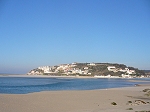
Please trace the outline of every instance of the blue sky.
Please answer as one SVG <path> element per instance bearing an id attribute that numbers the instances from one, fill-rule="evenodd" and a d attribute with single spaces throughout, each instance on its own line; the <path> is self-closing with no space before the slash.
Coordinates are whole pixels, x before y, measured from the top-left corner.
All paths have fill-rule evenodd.
<path id="1" fill-rule="evenodd" d="M 132 66 L 141 69 L 150 69 L 150 4 L 149 0 L 1 0 L 0 3 L 0 67 L 0 73 L 13 73 L 22 74 L 26 73 L 32 69 L 39 67 L 37 66 L 53 65 L 76 62 L 105 62 L 126 64 L 128 66 Z"/>

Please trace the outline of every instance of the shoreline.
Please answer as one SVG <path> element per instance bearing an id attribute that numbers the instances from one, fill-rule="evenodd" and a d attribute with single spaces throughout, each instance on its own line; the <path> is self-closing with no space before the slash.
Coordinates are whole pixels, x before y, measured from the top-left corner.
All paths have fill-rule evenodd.
<path id="1" fill-rule="evenodd" d="M 131 111 L 129 112 L 142 111 L 150 111 L 150 102 L 150 96 L 145 96 L 146 92 L 143 92 L 143 90 L 149 88 L 150 90 L 150 84 L 146 86 L 144 85 L 132 87 L 113 88 L 107 89 L 96 90 L 70 91 L 44 91 L 35 93 L 23 94 L 0 94 L 0 100 L 1 98 L 0 107 L 0 111 L 5 112 L 34 112 L 41 112 L 41 111 L 45 112 L 49 111 L 54 112 L 101 112 L 99 111 L 108 112 L 126 112 Z M 115 104 L 116 102 L 116 105 L 112 105 Z"/>
<path id="2" fill-rule="evenodd" d="M 14 75 L 6 74 L 0 74 L 0 77 L 35 77 L 39 78 L 37 77 L 42 78 L 93 78 L 97 79 L 104 78 L 117 79 L 132 79 L 129 81 L 134 82 L 140 82 L 142 81 L 132 80 L 133 79 L 147 79 L 145 78 L 150 79 L 149 77 L 139 78 L 130 78 L 116 77 L 105 77 L 107 76 L 101 77 L 87 76 L 58 76 L 44 75 L 25 75 L 27 74 L 20 75 L 16 75 L 12 74 Z"/>

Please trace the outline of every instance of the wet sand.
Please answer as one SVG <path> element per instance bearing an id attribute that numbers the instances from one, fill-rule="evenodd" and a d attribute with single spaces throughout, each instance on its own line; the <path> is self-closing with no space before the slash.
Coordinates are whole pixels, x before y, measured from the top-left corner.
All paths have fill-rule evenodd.
<path id="1" fill-rule="evenodd" d="M 150 96 L 144 94 L 148 94 L 149 88 L 150 90 L 150 85 L 142 85 L 140 86 L 133 87 L 117 88 L 110 89 L 96 90 L 76 91 L 47 91 L 35 93 L 25 94 L 0 94 L 0 112 L 125 112 L 146 111 L 150 111 Z M 148 90 L 148 91 L 144 92 L 142 91 L 146 89 Z"/>

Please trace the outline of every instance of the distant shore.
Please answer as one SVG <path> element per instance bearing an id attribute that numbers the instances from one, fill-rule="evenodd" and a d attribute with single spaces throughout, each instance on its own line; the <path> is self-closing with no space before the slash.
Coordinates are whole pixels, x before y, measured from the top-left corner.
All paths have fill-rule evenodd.
<path id="1" fill-rule="evenodd" d="M 97 78 L 95 79 L 100 78 L 113 78 L 111 79 L 118 78 L 125 79 L 129 79 L 129 81 L 134 82 L 147 82 L 143 80 L 144 81 L 140 80 L 135 80 L 139 78 L 130 78 L 116 77 L 109 77 L 103 76 L 105 77 L 100 76 L 102 77 L 99 77 L 95 76 L 97 77 L 91 76 L 65 76 L 61 75 L 63 76 L 51 75 L 34 75 L 20 74 L 16 75 L 12 74 L 0 74 L 0 77 L 35 77 L 39 78 L 37 77 L 42 78 Z M 145 76 L 144 78 L 146 78 Z M 140 79 L 142 79 L 141 77 Z"/>
<path id="2" fill-rule="evenodd" d="M 54 77 L 58 78 L 56 77 L 63 78 L 95 78 L 91 76 L 59 76 L 45 75 L 9 75 L 5 74 L 7 75 L 3 74 L 5 75 L 0 75 L 0 77 L 41 77 L 45 78 L 43 77 L 48 78 L 56 78 Z"/>
<path id="3" fill-rule="evenodd" d="M 87 76 L 59 76 L 55 75 L 57 76 L 53 75 L 55 76 L 49 75 L 9 75 L 5 74 L 7 75 L 0 75 L 0 77 L 35 77 L 39 78 L 37 77 L 42 78 L 97 78 L 95 79 L 100 78 L 123 78 L 121 77 L 101 77 Z"/>
<path id="4" fill-rule="evenodd" d="M 150 88 L 150 85 L 144 86 L 146 85 L 140 85 L 142 86 L 132 87 L 117 88 L 98 90 L 94 90 L 74 91 L 48 91 L 35 93 L 23 94 L 0 94 L 0 100 L 1 98 L 0 107 L 0 111 L 3 112 L 49 112 L 47 111 L 54 112 L 101 112 L 99 111 L 106 112 L 126 112 L 131 111 L 129 112 L 142 111 L 150 111 L 150 96 L 147 95 Z"/>

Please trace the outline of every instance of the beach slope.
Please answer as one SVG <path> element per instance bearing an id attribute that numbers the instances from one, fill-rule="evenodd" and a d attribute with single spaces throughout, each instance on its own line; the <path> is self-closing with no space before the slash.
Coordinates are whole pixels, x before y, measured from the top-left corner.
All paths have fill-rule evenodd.
<path id="1" fill-rule="evenodd" d="M 145 86 L 130 87 L 122 88 L 107 89 L 101 90 L 96 90 L 76 91 L 53 91 L 25 94 L 0 94 L 0 112 L 135 112 L 146 111 L 144 112 L 150 111 L 150 98 L 149 94 L 150 84 Z"/>

